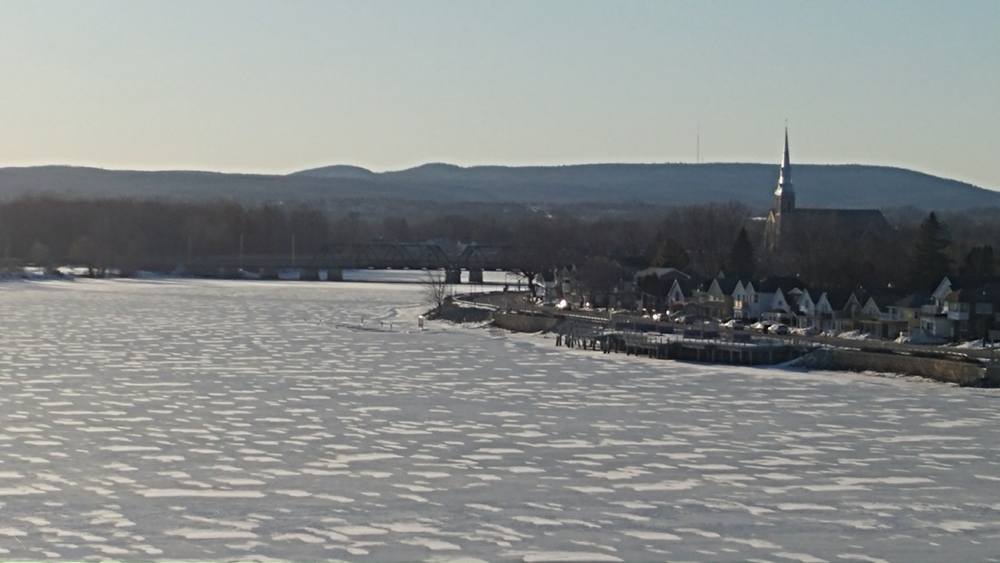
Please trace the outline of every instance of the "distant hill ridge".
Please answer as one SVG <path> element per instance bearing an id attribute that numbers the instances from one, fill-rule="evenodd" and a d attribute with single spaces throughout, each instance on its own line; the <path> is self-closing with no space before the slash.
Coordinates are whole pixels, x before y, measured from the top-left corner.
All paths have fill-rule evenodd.
<path id="1" fill-rule="evenodd" d="M 587 202 L 662 205 L 680 205 L 737 200 L 760 210 L 770 207 L 779 167 L 773 164 L 733 163 L 679 164 L 594 164 L 520 167 L 488 166 L 461 167 L 442 163 L 432 163 L 401 171 L 375 172 L 356 166 L 338 165 L 306 170 L 287 175 L 240 174 L 191 171 L 127 171 L 65 166 L 0 168 L 0 198 L 47 194 L 75 198 L 113 197 L 182 199 L 187 200 L 228 199 L 243 203 L 361 200 L 577 204 Z M 1000 192 L 901 168 L 864 165 L 821 165 L 795 164 L 794 181 L 799 206 L 854 209 L 911 206 L 926 210 L 951 210 L 1000 205 Z"/>

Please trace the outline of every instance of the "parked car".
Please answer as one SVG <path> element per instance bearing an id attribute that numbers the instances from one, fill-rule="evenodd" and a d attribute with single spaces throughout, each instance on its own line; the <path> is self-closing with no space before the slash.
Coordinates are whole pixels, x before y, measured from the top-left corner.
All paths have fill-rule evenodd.
<path id="1" fill-rule="evenodd" d="M 737 330 L 741 330 L 745 329 L 744 324 L 741 320 L 737 319 L 732 319 L 728 321 L 722 325 L 730 329 Z"/>
<path id="2" fill-rule="evenodd" d="M 770 321 L 759 321 L 750 326 L 753 329 L 759 331 L 763 333 L 768 333 L 770 326 L 771 328 L 772 322 Z"/>
<path id="3" fill-rule="evenodd" d="M 777 324 L 768 332 L 772 332 L 777 335 L 789 335 L 789 329 L 788 325 L 782 324 Z"/>

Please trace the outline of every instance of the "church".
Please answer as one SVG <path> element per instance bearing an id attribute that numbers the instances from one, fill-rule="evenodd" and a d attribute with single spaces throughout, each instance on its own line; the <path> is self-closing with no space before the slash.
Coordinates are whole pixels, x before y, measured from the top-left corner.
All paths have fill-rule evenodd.
<path id="1" fill-rule="evenodd" d="M 796 229 L 809 228 L 828 229 L 831 235 L 857 239 L 872 235 L 877 236 L 892 229 L 880 210 L 853 209 L 796 208 L 796 197 L 792 181 L 792 174 L 789 150 L 788 132 L 786 126 L 782 159 L 773 207 L 766 218 L 765 239 L 766 248 L 770 253 L 782 247 L 782 239 L 787 239 Z"/>

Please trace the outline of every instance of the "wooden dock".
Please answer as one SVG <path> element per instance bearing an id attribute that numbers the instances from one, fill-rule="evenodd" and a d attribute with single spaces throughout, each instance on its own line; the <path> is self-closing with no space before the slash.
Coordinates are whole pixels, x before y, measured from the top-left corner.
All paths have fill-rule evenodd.
<path id="1" fill-rule="evenodd" d="M 677 335 L 670 335 L 628 330 L 607 329 L 594 324 L 575 322 L 566 322 L 555 326 L 556 345 L 600 351 L 604 353 L 621 353 L 652 358 L 736 365 L 774 365 L 798 358 L 813 350 L 814 346 L 804 346 L 782 341 L 760 341 L 750 338 L 722 339 L 717 332 L 709 333 L 690 331 Z"/>

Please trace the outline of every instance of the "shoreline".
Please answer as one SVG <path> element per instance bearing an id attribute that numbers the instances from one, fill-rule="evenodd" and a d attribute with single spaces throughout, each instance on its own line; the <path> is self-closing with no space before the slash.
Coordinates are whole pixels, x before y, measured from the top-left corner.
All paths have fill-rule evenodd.
<path id="1" fill-rule="evenodd" d="M 556 334 L 556 345 L 605 353 L 621 353 L 652 358 L 724 365 L 790 365 L 808 370 L 891 373 L 923 377 L 964 387 L 1000 388 L 1000 364 L 971 354 L 967 348 L 960 351 L 947 347 L 847 341 L 842 342 L 804 337 L 767 337 L 743 331 L 708 330 L 703 328 L 666 327 L 659 323 L 649 323 L 635 317 L 588 315 L 565 312 L 532 304 L 530 308 L 517 307 L 527 303 L 522 294 L 485 294 L 465 295 L 449 306 L 457 309 L 473 307 L 491 311 L 492 322 L 497 327 L 514 332 Z"/>

